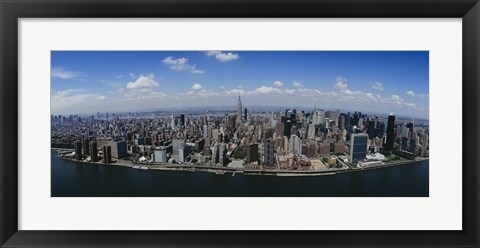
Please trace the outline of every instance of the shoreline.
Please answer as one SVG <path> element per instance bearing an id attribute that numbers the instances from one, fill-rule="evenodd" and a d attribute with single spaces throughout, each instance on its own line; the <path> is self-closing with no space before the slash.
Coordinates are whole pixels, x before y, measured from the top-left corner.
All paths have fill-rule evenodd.
<path id="1" fill-rule="evenodd" d="M 325 170 L 301 170 L 297 171 L 289 170 L 267 169 L 259 170 L 218 166 L 196 165 L 157 163 L 134 163 L 130 161 L 118 160 L 112 163 L 108 164 L 101 162 L 82 161 L 63 157 L 59 158 L 63 160 L 85 164 L 111 166 L 118 166 L 142 170 L 184 171 L 189 172 L 201 172 L 212 173 L 222 175 L 226 173 L 231 173 L 233 177 L 237 173 L 239 173 L 250 176 L 325 176 L 334 175 L 338 173 L 348 173 L 379 169 L 402 165 L 408 165 L 422 161 L 429 160 L 429 158 L 421 158 L 378 165 L 353 168 L 344 168 Z M 71 149 L 55 148 L 50 149 L 57 152 L 61 150 L 69 150 Z"/>

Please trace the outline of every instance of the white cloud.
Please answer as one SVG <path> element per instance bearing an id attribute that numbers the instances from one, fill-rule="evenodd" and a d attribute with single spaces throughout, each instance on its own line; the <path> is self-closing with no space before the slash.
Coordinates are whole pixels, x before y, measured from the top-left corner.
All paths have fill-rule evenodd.
<path id="1" fill-rule="evenodd" d="M 132 78 L 136 78 L 136 75 L 133 73 L 129 73 L 129 76 Z"/>
<path id="2" fill-rule="evenodd" d="M 70 71 L 64 68 L 64 67 L 59 66 L 51 69 L 51 76 L 52 78 L 69 79 L 76 79 L 80 77 L 81 76 L 80 73 L 72 71 Z"/>
<path id="3" fill-rule="evenodd" d="M 238 59 L 239 57 L 239 55 L 238 54 L 234 54 L 230 52 L 228 53 L 221 53 L 215 56 L 216 59 L 222 62 L 225 62 Z"/>
<path id="4" fill-rule="evenodd" d="M 400 101 L 402 99 L 397 95 L 393 95 L 392 94 L 391 99 L 396 101 Z"/>
<path id="5" fill-rule="evenodd" d="M 417 94 L 416 96 L 421 99 L 429 98 L 429 94 Z"/>
<path id="6" fill-rule="evenodd" d="M 208 51 L 204 53 L 209 57 L 210 57 L 214 56 L 215 58 L 216 59 L 222 62 L 226 62 L 238 59 L 240 55 L 229 52 L 228 53 L 224 53 L 220 51 Z"/>
<path id="7" fill-rule="evenodd" d="M 68 90 L 59 91 L 54 94 L 53 93 L 52 99 L 58 99 L 72 95 L 74 93 L 78 93 L 86 91 L 83 89 L 66 89 Z"/>
<path id="8" fill-rule="evenodd" d="M 103 95 L 94 94 L 90 93 L 86 93 L 84 89 L 66 89 L 68 90 L 59 91 L 53 94 L 51 98 L 51 109 L 52 113 L 69 113 L 69 111 L 85 111 L 91 109 L 91 107 L 99 104 L 107 99 L 107 97 Z"/>
<path id="9" fill-rule="evenodd" d="M 346 90 L 348 87 L 349 86 L 345 83 L 348 81 L 347 79 L 340 76 L 337 76 L 335 80 L 336 80 L 335 88 L 342 90 Z"/>
<path id="10" fill-rule="evenodd" d="M 403 104 L 409 108 L 414 109 L 416 108 L 416 105 L 413 103 L 405 103 Z"/>
<path id="11" fill-rule="evenodd" d="M 197 98 L 201 98 L 216 97 L 221 95 L 219 94 L 221 93 L 209 90 L 208 90 L 202 87 L 201 88 L 197 87 L 192 87 L 192 89 L 188 91 L 179 93 L 178 94 L 177 96 L 187 96 L 192 97 L 189 99 Z"/>
<path id="12" fill-rule="evenodd" d="M 221 51 L 208 51 L 204 53 L 209 57 L 214 56 L 215 56 L 221 53 Z"/>
<path id="13" fill-rule="evenodd" d="M 403 99 L 402 99 L 397 95 L 392 95 L 389 100 L 394 104 L 398 105 L 402 105 L 403 103 Z"/>
<path id="14" fill-rule="evenodd" d="M 284 91 L 282 89 L 266 86 L 260 86 L 260 87 L 252 91 L 248 92 L 250 94 L 270 94 L 272 93 L 283 94 Z"/>
<path id="15" fill-rule="evenodd" d="M 353 95 L 354 94 L 351 90 L 347 89 L 343 90 L 342 89 L 342 93 L 349 95 Z"/>
<path id="16" fill-rule="evenodd" d="M 304 84 L 300 82 L 296 81 L 295 80 L 292 84 L 293 86 L 301 88 L 302 87 L 304 87 Z"/>
<path id="17" fill-rule="evenodd" d="M 194 90 L 199 90 L 203 89 L 203 86 L 202 85 L 198 83 L 194 83 L 194 84 L 191 89 Z"/>
<path id="18" fill-rule="evenodd" d="M 169 68 L 175 71 L 187 71 L 194 74 L 202 74 L 206 71 L 196 69 L 196 65 L 190 65 L 187 58 L 181 58 L 175 59 L 174 57 L 170 56 L 162 60 L 164 64 L 169 66 Z"/>
<path id="19" fill-rule="evenodd" d="M 123 77 L 123 75 L 118 75 L 117 74 L 116 79 L 119 79 Z"/>
<path id="20" fill-rule="evenodd" d="M 272 84 L 277 87 L 282 87 L 284 85 L 283 82 L 279 81 L 276 81 Z"/>
<path id="21" fill-rule="evenodd" d="M 384 89 L 384 88 L 383 84 L 379 82 L 376 82 L 371 84 L 373 89 L 380 91 L 383 91 Z"/>
<path id="22" fill-rule="evenodd" d="M 221 95 L 217 92 L 212 91 L 203 89 L 201 90 L 196 94 L 200 97 L 205 98 L 218 96 Z"/>
<path id="23" fill-rule="evenodd" d="M 126 84 L 126 88 L 131 89 L 153 88 L 157 87 L 159 84 L 159 83 L 155 81 L 155 77 L 154 74 L 151 73 L 147 75 L 140 75 L 137 79 L 136 81 L 133 81 Z"/>
<path id="24" fill-rule="evenodd" d="M 406 92 L 406 95 L 413 97 L 415 96 L 415 95 L 414 91 L 410 90 Z"/>
<path id="25" fill-rule="evenodd" d="M 245 95 L 246 91 L 242 89 L 238 88 L 234 89 L 233 89 L 225 91 L 226 94 L 231 95 Z"/>

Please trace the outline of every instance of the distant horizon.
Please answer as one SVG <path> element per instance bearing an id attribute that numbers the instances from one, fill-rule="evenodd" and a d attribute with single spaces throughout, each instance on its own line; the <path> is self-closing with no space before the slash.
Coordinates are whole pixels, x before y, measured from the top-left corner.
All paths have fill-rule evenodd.
<path id="1" fill-rule="evenodd" d="M 80 116 L 94 116 L 98 114 L 116 114 L 139 113 L 144 113 L 167 112 L 173 112 L 182 113 L 182 111 L 201 110 L 209 110 L 213 108 L 219 108 L 223 110 L 215 110 L 220 111 L 231 112 L 236 113 L 236 106 L 232 105 L 216 106 L 212 105 L 210 106 L 184 107 L 161 108 L 151 109 L 136 110 L 128 111 L 108 111 L 100 112 L 102 111 L 79 113 L 53 114 L 50 115 L 56 116 L 60 115 L 65 116 L 75 115 Z M 286 106 L 267 106 L 247 105 L 243 105 L 243 109 L 247 108 L 247 111 L 253 110 L 258 111 L 264 112 L 268 111 L 267 108 L 275 109 L 275 113 L 280 113 L 287 109 L 294 109 Z M 392 113 L 385 113 L 373 112 L 366 110 L 358 110 L 340 109 L 340 113 L 348 113 L 360 112 L 363 114 L 381 116 L 387 116 Z M 308 109 L 304 106 L 296 106 L 295 109 L 301 111 L 312 112 L 314 108 Z M 317 106 L 317 110 L 330 111 L 334 111 L 339 108 L 323 108 Z M 412 116 L 400 115 L 393 113 L 393 115 L 400 118 L 412 118 Z M 420 120 L 424 120 L 429 121 L 429 117 L 422 117 L 416 118 L 414 119 Z M 257 108 L 261 110 L 257 110 Z"/>
<path id="2" fill-rule="evenodd" d="M 339 109 L 373 113 L 394 113 L 399 116 L 408 116 L 429 120 L 429 51 L 230 51 L 76 51 L 51 51 L 51 115 L 85 114 L 101 112 L 121 113 L 132 112 L 158 111 L 162 109 L 179 109 L 235 106 L 239 93 L 244 106 L 256 106 L 278 108 L 285 106 L 297 106 L 306 110 L 316 105 L 318 109 L 331 110 Z"/>

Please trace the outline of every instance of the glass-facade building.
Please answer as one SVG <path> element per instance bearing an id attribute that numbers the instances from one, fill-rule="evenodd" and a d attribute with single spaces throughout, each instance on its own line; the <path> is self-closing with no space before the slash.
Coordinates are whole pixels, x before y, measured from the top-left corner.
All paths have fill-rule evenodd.
<path id="1" fill-rule="evenodd" d="M 350 157 L 350 161 L 355 165 L 360 161 L 366 158 L 368 145 L 368 135 L 366 134 L 352 134 L 351 137 Z"/>

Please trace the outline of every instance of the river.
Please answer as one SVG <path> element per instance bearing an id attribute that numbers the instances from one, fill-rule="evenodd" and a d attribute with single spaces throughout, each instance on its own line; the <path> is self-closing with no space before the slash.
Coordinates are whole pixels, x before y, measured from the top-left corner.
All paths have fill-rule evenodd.
<path id="1" fill-rule="evenodd" d="M 154 170 L 139 170 L 125 167 L 79 163 L 60 159 L 55 152 L 51 151 L 51 197 L 58 197 L 429 197 L 429 160 L 421 161 L 410 164 L 378 169 L 325 176 L 284 177 L 272 176 L 246 176 L 240 173 L 219 175 L 203 172 L 162 171 Z"/>

